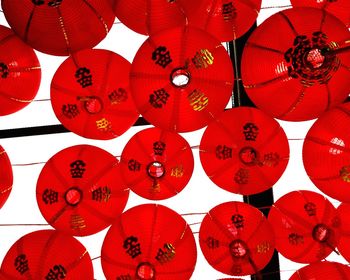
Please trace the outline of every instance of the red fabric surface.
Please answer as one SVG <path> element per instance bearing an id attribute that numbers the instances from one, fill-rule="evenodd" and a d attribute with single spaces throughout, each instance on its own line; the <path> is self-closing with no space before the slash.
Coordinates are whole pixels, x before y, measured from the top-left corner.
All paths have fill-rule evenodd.
<path id="1" fill-rule="evenodd" d="M 2 208 L 9 196 L 12 189 L 13 179 L 13 173 L 11 163 L 9 158 L 6 152 L 2 146 L 0 144 L 0 209 Z"/>
<path id="2" fill-rule="evenodd" d="M 330 280 L 328 279 L 337 280 L 346 280 L 350 279 L 350 268 L 346 265 L 340 263 L 334 262 L 323 261 L 321 262 L 316 262 L 306 266 L 296 271 L 288 280 Z"/>

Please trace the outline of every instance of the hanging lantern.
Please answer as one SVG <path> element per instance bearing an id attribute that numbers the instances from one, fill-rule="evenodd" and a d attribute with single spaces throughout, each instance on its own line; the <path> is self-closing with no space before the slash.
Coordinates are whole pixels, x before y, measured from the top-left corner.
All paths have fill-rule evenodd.
<path id="1" fill-rule="evenodd" d="M 285 257 L 295 262 L 302 263 L 309 263 L 321 260 L 327 257 L 331 252 L 335 250 L 339 236 L 338 231 L 339 223 L 337 213 L 335 207 L 329 202 L 327 198 L 320 194 L 309 191 L 302 190 L 288 193 L 275 202 L 269 213 L 268 219 L 275 232 L 276 242 L 276 249 Z"/>
<path id="2" fill-rule="evenodd" d="M 200 159 L 203 167 L 206 173 L 211 180 L 220 187 L 231 192 L 245 195 L 249 195 L 261 192 L 273 186 L 278 180 L 283 173 L 287 165 L 289 158 L 289 146 L 287 138 L 282 128 L 275 120 L 258 109 L 247 107 L 238 107 L 224 112 L 217 120 L 209 124 L 202 137 L 200 145 Z"/>
<path id="3" fill-rule="evenodd" d="M 136 54 L 132 64 L 131 73 L 131 89 L 137 107 L 142 115 L 152 124 L 165 130 L 180 132 L 187 132 L 196 130 L 203 127 L 213 120 L 213 117 L 223 112 L 232 94 L 233 82 L 233 74 L 232 65 L 228 53 L 218 40 L 201 30 L 187 26 L 182 28 L 176 28 L 157 33 L 145 41 Z"/>
<path id="4" fill-rule="evenodd" d="M 230 0 L 201 0 L 197 1 L 177 0 L 182 5 L 189 22 L 189 25 L 203 29 L 217 38 L 222 42 L 234 40 L 243 35 L 253 26 L 258 16 L 261 6 L 261 0 L 238 0 L 234 1 Z"/>
<path id="5" fill-rule="evenodd" d="M 81 51 L 75 53 L 63 62 L 54 75 L 51 85 L 51 100 L 53 109 L 57 117 L 66 128 L 79 135 L 87 138 L 103 140 L 114 138 L 122 134 L 134 124 L 139 115 L 129 92 L 129 81 L 130 63 L 125 59 L 117 54 L 107 50 L 95 50 L 89 49 Z"/>
<path id="6" fill-rule="evenodd" d="M 77 240 L 70 236 L 54 230 L 40 230 L 25 235 L 15 242 L 7 253 L 2 263 L 0 274 L 6 279 L 71 279 L 75 279 L 94 280 L 92 261 L 88 253 L 82 244 Z"/>
<path id="7" fill-rule="evenodd" d="M 348 141 L 350 141 L 350 137 L 346 129 L 350 124 L 350 103 L 345 103 L 325 113 L 315 122 L 306 135 L 303 147 L 303 161 L 306 172 L 312 181 L 321 191 L 330 196 L 344 202 L 350 202 L 350 167 L 349 163 L 350 157 L 347 146 Z"/>
<path id="8" fill-rule="evenodd" d="M 184 219 L 178 214 L 165 206 L 153 204 L 146 204 L 134 207 L 121 214 L 116 220 L 107 233 L 102 246 L 101 259 L 103 271 L 107 279 L 169 280 L 190 279 L 196 263 L 196 244 L 191 229 Z"/>
<path id="9" fill-rule="evenodd" d="M 133 191 L 144 198 L 156 200 L 169 198 L 179 193 L 187 184 L 191 177 L 194 166 L 194 160 L 191 148 L 185 139 L 177 133 L 164 131 L 157 128 L 149 128 L 136 133 L 129 141 L 126 145 L 121 156 L 121 170 L 124 181 L 129 188 Z"/>
<path id="10" fill-rule="evenodd" d="M 291 0 L 291 3 L 293 7 L 311 7 L 323 9 L 337 17 L 349 27 L 350 27 L 350 2 L 347 0 Z"/>
<path id="11" fill-rule="evenodd" d="M 275 14 L 263 22 L 253 33 L 248 40 L 242 55 L 242 79 L 248 95 L 256 106 L 277 118 L 289 121 L 300 121 L 309 120 L 319 117 L 323 112 L 344 101 L 350 91 L 350 73 L 345 65 L 350 65 L 350 51 L 340 51 L 350 37 L 348 28 L 338 19 L 332 15 L 322 10 L 313 8 L 292 8 Z"/>
<path id="12" fill-rule="evenodd" d="M 118 19 L 129 28 L 134 31 L 144 35 L 151 35 L 160 31 L 180 26 L 186 25 L 186 17 L 184 13 L 176 0 L 154 0 L 150 1 L 146 0 L 114 0 L 113 10 Z"/>
<path id="13" fill-rule="evenodd" d="M 42 52 L 53 55 L 68 55 L 76 51 L 93 47 L 103 40 L 111 28 L 115 18 L 111 5 L 110 0 L 89 0 L 89 2 L 82 0 L 39 0 L 23 1 L 3 0 L 2 7 L 6 20 L 17 35 L 25 42 L 34 48 Z"/>
<path id="14" fill-rule="evenodd" d="M 11 163 L 9 158 L 6 152 L 0 144 L 0 209 L 2 208 L 9 196 L 12 189 L 13 181 L 13 175 Z"/>
<path id="15" fill-rule="evenodd" d="M 113 156 L 107 152 L 99 148 L 88 145 L 78 145 L 64 149 L 53 156 L 45 165 L 42 170 L 38 179 L 36 194 L 38 205 L 41 212 L 44 217 L 50 225 L 59 230 L 78 236 L 84 236 L 93 234 L 102 230 L 111 224 L 114 220 L 123 210 L 127 202 L 129 193 L 128 189 L 124 188 L 121 178 L 118 160 Z"/>
<path id="16" fill-rule="evenodd" d="M 4 26 L 0 25 L 0 93 L 0 116 L 8 115 L 17 111 L 30 104 L 36 95 L 39 88 L 41 77 L 40 65 L 36 55 L 33 49 L 24 44 L 10 29 Z"/>
<path id="17" fill-rule="evenodd" d="M 337 280 L 350 280 L 350 268 L 343 264 L 335 262 L 323 261 L 321 262 L 316 262 L 306 266 L 298 270 L 293 274 L 289 280 L 330 280 L 328 279 Z"/>
<path id="18" fill-rule="evenodd" d="M 204 218 L 201 225 L 199 235 L 199 243 L 204 256 L 210 265 L 217 270 L 223 273 L 236 276 L 254 274 L 258 274 L 260 270 L 266 266 L 272 257 L 274 250 L 274 240 L 273 231 L 264 215 L 257 209 L 245 203 L 235 201 L 223 203 L 213 208 L 209 212 Z"/>
<path id="19" fill-rule="evenodd" d="M 349 262 L 350 260 L 350 225 L 348 221 L 350 216 L 350 204 L 348 203 L 341 203 L 337 210 L 340 222 L 340 236 L 337 248 L 338 248 L 340 254 Z"/>

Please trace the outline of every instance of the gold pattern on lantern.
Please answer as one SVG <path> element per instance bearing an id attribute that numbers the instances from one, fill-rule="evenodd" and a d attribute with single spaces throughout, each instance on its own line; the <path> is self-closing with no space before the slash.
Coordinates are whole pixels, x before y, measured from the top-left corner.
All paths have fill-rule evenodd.
<path id="1" fill-rule="evenodd" d="M 201 111 L 207 107 L 209 102 L 209 98 L 202 92 L 196 89 L 188 95 L 187 98 L 190 104 L 190 105 L 194 111 Z"/>
<path id="2" fill-rule="evenodd" d="M 206 68 L 213 64 L 214 62 L 214 57 L 211 52 L 207 49 L 202 49 L 199 51 L 197 51 L 195 55 L 192 59 L 192 61 L 196 68 L 200 68 L 201 69 Z"/>

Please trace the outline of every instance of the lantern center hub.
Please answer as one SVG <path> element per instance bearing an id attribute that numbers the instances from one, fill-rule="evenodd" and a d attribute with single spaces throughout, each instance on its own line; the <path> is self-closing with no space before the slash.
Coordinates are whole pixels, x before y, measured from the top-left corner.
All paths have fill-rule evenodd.
<path id="1" fill-rule="evenodd" d="M 242 163 L 249 166 L 254 165 L 258 163 L 258 159 L 259 155 L 255 148 L 251 147 L 244 147 L 240 150 L 239 154 L 239 158 Z"/>
<path id="2" fill-rule="evenodd" d="M 229 244 L 229 248 L 231 256 L 235 258 L 243 258 L 248 254 L 249 250 L 245 242 L 241 240 L 237 239 L 238 240 L 234 240 Z"/>
<path id="3" fill-rule="evenodd" d="M 66 191 L 65 196 L 65 200 L 67 204 L 72 206 L 76 206 L 81 202 L 82 198 L 83 195 L 81 190 L 77 187 L 72 187 Z"/>
<path id="4" fill-rule="evenodd" d="M 305 56 L 305 64 L 311 68 L 312 69 L 316 69 L 320 68 L 323 64 L 325 59 L 325 57 L 322 53 L 320 49 L 316 48 L 314 48 L 307 52 Z"/>
<path id="5" fill-rule="evenodd" d="M 163 164 L 162 163 L 158 161 L 153 161 L 155 162 L 150 163 L 147 168 L 147 172 L 149 176 L 155 179 L 158 179 L 164 176 L 165 172 L 165 168 Z"/>
<path id="6" fill-rule="evenodd" d="M 142 262 L 137 266 L 136 273 L 136 279 L 141 280 L 150 280 L 155 279 L 155 269 L 153 265 L 147 262 Z"/>
<path id="7" fill-rule="evenodd" d="M 188 70 L 183 68 L 176 68 L 171 72 L 170 79 L 171 83 L 176 87 L 183 88 L 181 87 L 185 87 L 189 84 L 190 80 L 190 74 Z"/>
<path id="8" fill-rule="evenodd" d="M 330 229 L 325 225 L 323 224 L 317 224 L 313 229 L 312 235 L 314 240 L 315 240 L 319 242 L 325 242 L 328 240 L 331 233 Z"/>
<path id="9" fill-rule="evenodd" d="M 96 114 L 101 112 L 103 108 L 103 104 L 101 99 L 99 97 L 95 96 L 86 96 L 82 97 L 77 98 L 82 102 L 83 102 L 84 109 L 90 114 Z"/>

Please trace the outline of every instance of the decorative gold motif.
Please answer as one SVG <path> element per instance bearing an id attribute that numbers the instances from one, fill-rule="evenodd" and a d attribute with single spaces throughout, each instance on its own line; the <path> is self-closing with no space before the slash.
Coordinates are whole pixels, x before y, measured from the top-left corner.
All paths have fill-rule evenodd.
<path id="1" fill-rule="evenodd" d="M 201 50 L 196 52 L 195 56 L 192 58 L 192 62 L 193 62 L 196 68 L 200 68 L 201 69 L 206 68 L 213 64 L 214 62 L 214 57 L 211 52 L 207 49 L 201 49 Z"/>
<path id="2" fill-rule="evenodd" d="M 266 241 L 261 242 L 263 243 L 258 244 L 256 248 L 256 252 L 259 254 L 264 254 L 271 250 L 272 247 L 270 243 Z"/>
<path id="3" fill-rule="evenodd" d="M 103 131 L 103 132 L 107 132 L 111 131 L 112 127 L 112 123 L 108 120 L 105 118 L 103 118 L 97 121 L 96 122 L 97 129 Z"/>
<path id="4" fill-rule="evenodd" d="M 170 243 L 165 243 L 162 249 L 160 247 L 155 258 L 160 264 L 164 264 L 169 262 L 173 260 L 176 254 L 175 247 Z"/>
<path id="5" fill-rule="evenodd" d="M 74 230 L 80 230 L 86 228 L 86 226 L 84 218 L 78 214 L 74 214 L 72 215 L 71 216 L 71 221 L 70 219 L 71 229 Z"/>
<path id="6" fill-rule="evenodd" d="M 184 173 L 184 170 L 183 165 L 178 165 L 174 167 L 171 170 L 171 176 L 174 177 L 179 178 L 183 177 Z"/>
<path id="7" fill-rule="evenodd" d="M 152 185 L 150 189 L 150 192 L 153 193 L 160 193 L 160 185 L 158 181 L 159 180 L 154 180 Z"/>
<path id="8" fill-rule="evenodd" d="M 350 166 L 343 166 L 340 170 L 339 174 L 340 172 L 340 175 L 341 179 L 345 182 L 350 183 Z"/>
<path id="9" fill-rule="evenodd" d="M 190 104 L 194 111 L 201 111 L 207 107 L 209 102 L 209 98 L 202 92 L 197 89 L 196 89 L 188 95 L 187 98 Z"/>

